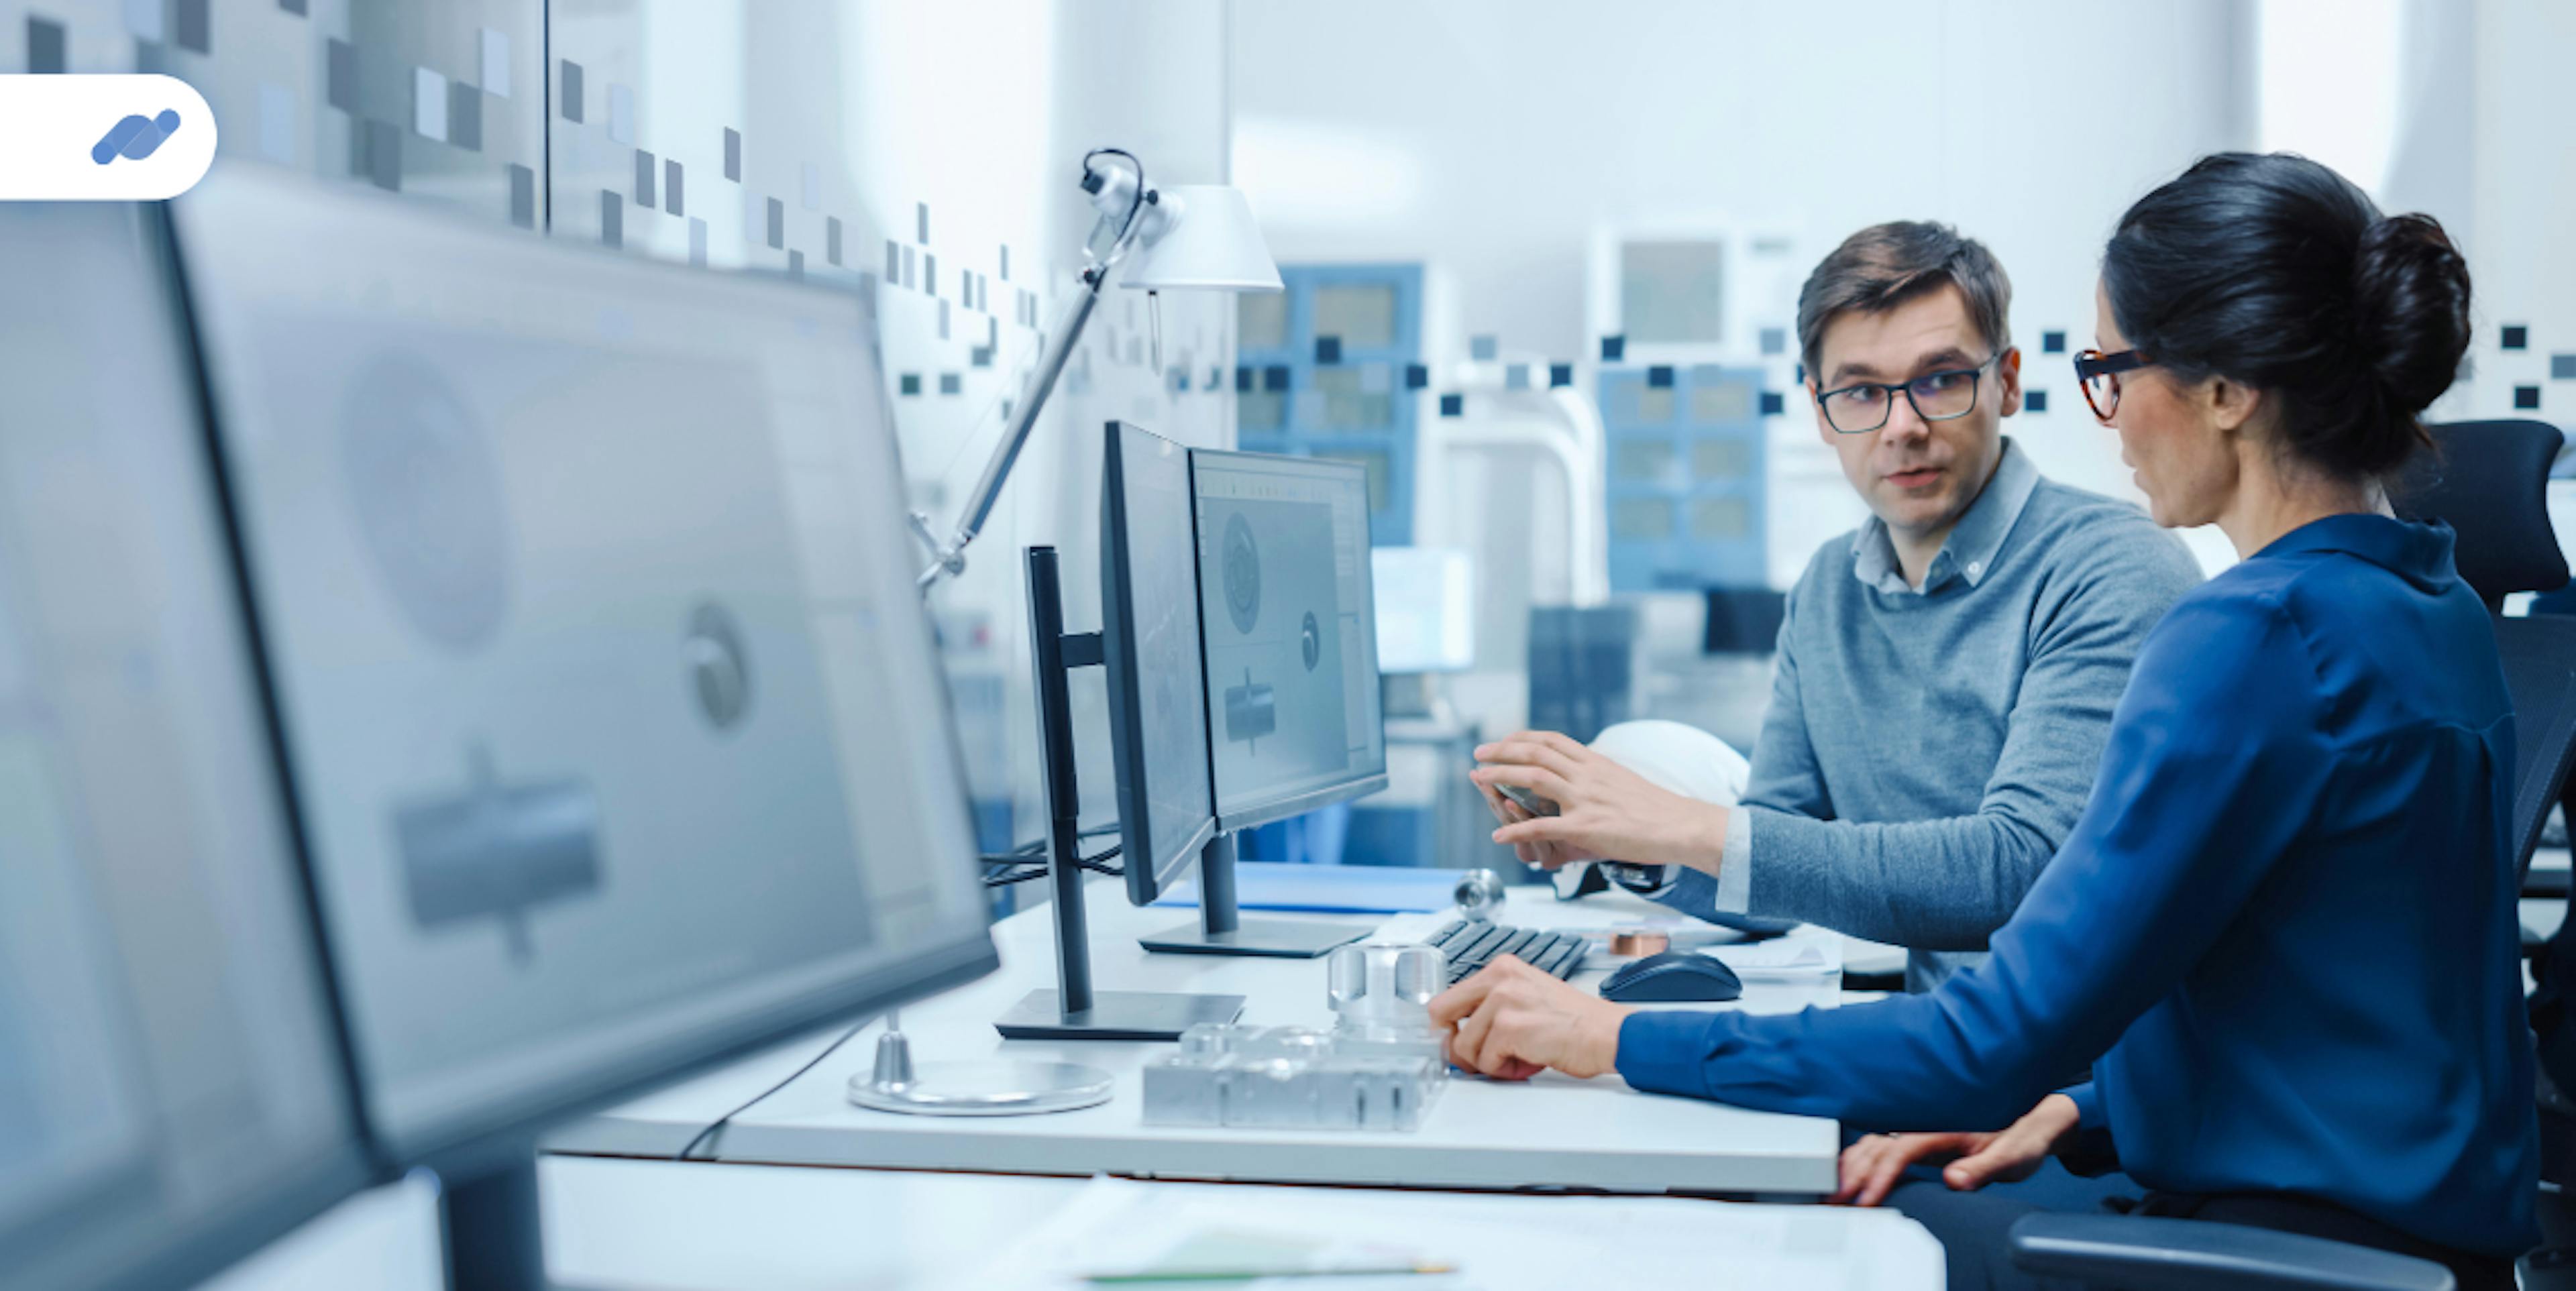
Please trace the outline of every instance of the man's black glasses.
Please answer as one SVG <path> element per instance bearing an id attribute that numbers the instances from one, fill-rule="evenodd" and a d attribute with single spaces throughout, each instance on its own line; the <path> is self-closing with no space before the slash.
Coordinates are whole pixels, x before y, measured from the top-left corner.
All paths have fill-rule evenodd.
<path id="1" fill-rule="evenodd" d="M 2000 352 L 1974 367 L 1942 370 L 1924 374 L 1901 383 L 1860 383 L 1819 393 L 1816 397 L 1830 427 L 1841 434 L 1863 434 L 1883 428 L 1891 414 L 1896 393 L 1901 390 L 1919 418 L 1928 422 L 1961 418 L 1976 407 L 1981 371 L 1995 364 L 2005 351 Z"/>

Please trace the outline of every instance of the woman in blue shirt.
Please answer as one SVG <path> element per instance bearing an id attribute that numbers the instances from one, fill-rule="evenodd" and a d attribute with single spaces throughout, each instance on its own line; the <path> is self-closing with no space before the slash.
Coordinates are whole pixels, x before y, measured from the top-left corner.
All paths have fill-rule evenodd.
<path id="1" fill-rule="evenodd" d="M 2218 525 L 2245 559 L 2179 601 L 2141 649 L 2084 817 L 1992 945 L 1992 961 L 1929 994 L 1791 1016 L 1627 1010 L 1515 964 L 1488 970 L 1433 1001 L 1459 1064 L 1511 1079 L 1551 1066 L 1584 1076 L 1615 1070 L 1634 1086 L 1903 1132 L 1974 1127 L 1978 1132 L 1864 1138 L 1845 1155 L 1845 1196 L 1873 1202 L 1908 1164 L 1958 1156 L 1944 1177 L 1954 1189 L 2025 1175 L 2049 1152 L 2124 1172 L 2148 1192 L 2144 1210 L 2314 1232 L 2443 1260 L 2469 1285 L 2511 1285 L 2511 1258 L 2535 1243 L 2536 1138 L 2531 1051 L 2520 996 L 2510 818 L 2514 745 L 2510 707 L 2483 606 L 2454 573 L 2449 529 L 2391 519 L 2379 484 L 2427 442 L 2417 415 L 2451 384 L 2470 337 L 2466 264 L 2433 219 L 2382 216 L 2362 192 L 2323 166 L 2289 155 L 2206 158 L 2129 209 L 2106 249 L 2097 301 L 2099 348 L 2078 358 L 2079 376 L 2164 526 Z M 1561 815 L 1506 825 L 1498 843 L 1559 842 L 1626 860 L 1711 866 L 1714 847 L 1687 806 L 1571 740 L 1533 733 L 1480 749 L 1479 783 L 1522 785 L 1559 803 Z M 1954 1249 L 2002 1229 L 1942 1232 L 1958 1266 L 2001 1268 L 1999 1255 Z M 2049 1092 L 2091 1063 L 2090 1083 Z"/>

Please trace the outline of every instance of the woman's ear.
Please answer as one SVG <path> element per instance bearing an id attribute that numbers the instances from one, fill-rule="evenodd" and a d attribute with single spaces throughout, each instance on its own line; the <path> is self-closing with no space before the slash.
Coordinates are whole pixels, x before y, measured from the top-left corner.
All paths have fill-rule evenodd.
<path id="1" fill-rule="evenodd" d="M 2222 376 L 2214 376 L 2205 381 L 2202 393 L 2204 411 L 2214 426 L 2222 432 L 2233 435 L 2241 432 L 2262 409 L 2263 394 L 2255 388 Z"/>

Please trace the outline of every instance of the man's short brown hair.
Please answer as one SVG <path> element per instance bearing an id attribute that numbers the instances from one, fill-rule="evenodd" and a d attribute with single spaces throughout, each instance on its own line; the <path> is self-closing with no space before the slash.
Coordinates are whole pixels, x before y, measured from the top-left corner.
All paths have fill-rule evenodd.
<path id="1" fill-rule="evenodd" d="M 1820 370 L 1822 337 L 1833 320 L 1849 312 L 1883 313 L 1944 284 L 1956 285 L 1965 300 L 1972 320 L 1997 353 L 2009 346 L 2010 282 L 1997 260 L 1984 245 L 1941 223 L 1900 221 L 1870 226 L 1850 236 L 1818 265 L 1801 289 L 1797 317 L 1802 362 L 1809 380 L 1822 384 L 1827 375 Z"/>

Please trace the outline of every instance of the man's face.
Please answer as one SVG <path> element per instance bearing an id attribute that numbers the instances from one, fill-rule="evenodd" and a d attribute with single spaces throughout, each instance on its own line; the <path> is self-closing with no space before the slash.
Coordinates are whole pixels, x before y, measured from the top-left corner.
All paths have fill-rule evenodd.
<path id="1" fill-rule="evenodd" d="M 1919 537 L 1946 532 L 1976 499 L 1991 476 L 2001 452 L 2001 419 L 2019 411 L 2019 351 L 2008 351 L 1977 375 L 1975 403 L 1962 417 L 1927 421 L 1901 391 L 1892 395 L 1883 427 L 1866 433 L 1842 434 L 1829 422 L 1820 396 L 1861 383 L 1900 384 L 1937 372 L 1976 368 L 1995 356 L 1956 285 L 1946 284 L 1884 312 L 1847 312 L 1827 325 L 1809 387 L 1821 439 L 1836 452 L 1846 477 L 1875 515 L 1901 536 Z"/>

